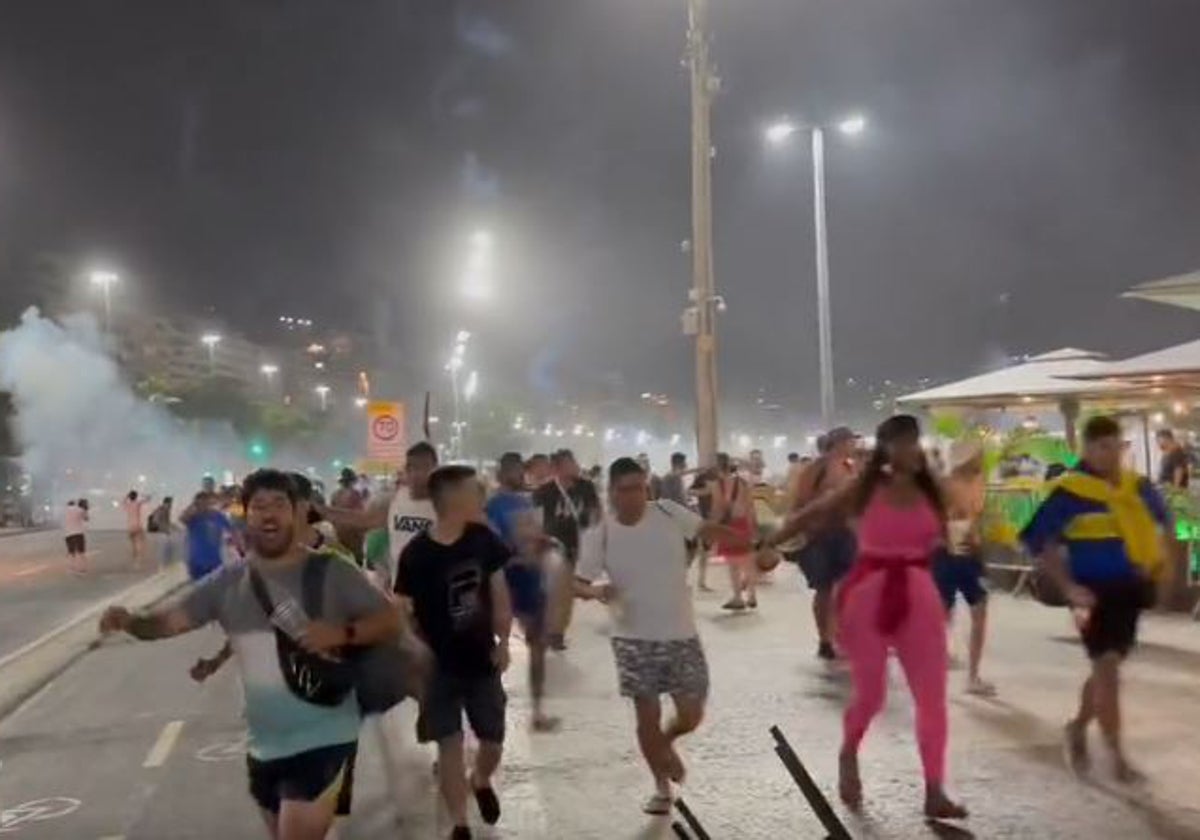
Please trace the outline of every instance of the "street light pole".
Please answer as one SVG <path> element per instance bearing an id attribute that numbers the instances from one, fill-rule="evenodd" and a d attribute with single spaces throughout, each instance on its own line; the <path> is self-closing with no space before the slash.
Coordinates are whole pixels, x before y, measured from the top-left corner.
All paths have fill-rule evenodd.
<path id="1" fill-rule="evenodd" d="M 818 304 L 820 392 L 822 424 L 827 429 L 832 428 L 836 413 L 832 342 L 831 302 L 828 253 L 825 175 L 825 131 L 821 125 L 810 125 L 813 176 L 814 217 Z M 768 126 L 765 135 L 770 144 L 778 146 L 787 142 L 800 128 L 788 119 Z M 852 115 L 835 124 L 837 131 L 848 136 L 858 135 L 865 129 L 866 119 L 861 115 Z"/>
<path id="2" fill-rule="evenodd" d="M 221 335 L 214 333 L 207 333 L 201 337 L 201 342 L 206 346 L 208 354 L 209 370 L 209 377 L 215 376 L 215 347 L 221 340 Z"/>
<path id="3" fill-rule="evenodd" d="M 691 77 L 692 203 L 692 236 L 693 302 L 696 308 L 695 364 L 696 382 L 696 432 L 699 463 L 705 467 L 714 463 L 717 449 L 718 427 L 715 310 L 716 301 L 712 254 L 711 177 L 711 101 L 718 83 L 710 64 L 707 24 L 707 0 L 689 0 L 689 23 L 687 46 Z"/>
<path id="4" fill-rule="evenodd" d="M 109 271 L 98 271 L 91 272 L 90 279 L 93 285 L 97 285 L 101 287 L 105 318 L 104 328 L 106 333 L 111 333 L 111 286 L 120 279 L 116 273 Z"/>
<path id="5" fill-rule="evenodd" d="M 832 356 L 832 334 L 826 213 L 824 149 L 824 132 L 820 126 L 814 126 L 811 132 L 812 146 L 815 244 L 817 280 L 819 345 L 820 395 L 822 423 L 824 430 L 832 428 L 836 408 Z"/>

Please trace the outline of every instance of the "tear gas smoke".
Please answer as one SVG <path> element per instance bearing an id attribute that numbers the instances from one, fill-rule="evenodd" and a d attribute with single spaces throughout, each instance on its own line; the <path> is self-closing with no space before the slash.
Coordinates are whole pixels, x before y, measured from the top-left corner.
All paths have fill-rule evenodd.
<path id="1" fill-rule="evenodd" d="M 205 473 L 215 473 L 219 481 L 222 471 L 241 463 L 239 442 L 231 427 L 195 431 L 161 407 L 137 396 L 104 346 L 107 341 L 90 314 L 69 315 L 60 322 L 51 321 L 32 308 L 24 313 L 18 326 L 0 333 L 0 389 L 11 393 L 15 410 L 14 429 L 23 463 L 39 485 L 51 493 L 54 506 L 99 487 L 109 494 L 122 494 L 132 488 L 188 500 Z"/>

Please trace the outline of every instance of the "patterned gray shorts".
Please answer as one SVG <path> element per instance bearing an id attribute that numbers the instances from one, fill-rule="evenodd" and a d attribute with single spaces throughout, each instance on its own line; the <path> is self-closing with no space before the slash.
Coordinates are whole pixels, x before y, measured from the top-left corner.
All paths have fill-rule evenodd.
<path id="1" fill-rule="evenodd" d="M 617 667 L 620 695 L 628 697 L 657 697 L 664 694 L 703 697 L 707 696 L 709 685 L 709 672 L 704 652 L 698 637 L 688 639 L 660 641 L 613 637 L 612 642 Z"/>

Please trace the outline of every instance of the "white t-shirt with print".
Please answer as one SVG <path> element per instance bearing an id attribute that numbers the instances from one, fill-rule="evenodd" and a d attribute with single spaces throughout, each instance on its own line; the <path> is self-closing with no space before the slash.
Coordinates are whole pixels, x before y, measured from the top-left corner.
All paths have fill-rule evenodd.
<path id="1" fill-rule="evenodd" d="M 388 570 L 390 579 L 395 581 L 398 559 L 403 550 L 414 537 L 430 528 L 434 524 L 435 514 L 432 502 L 428 499 L 413 499 L 408 488 L 402 487 L 392 497 L 388 512 L 389 566 Z"/>
<path id="2" fill-rule="evenodd" d="M 623 638 L 660 641 L 688 639 L 697 635 L 691 595 L 687 583 L 688 556 L 685 541 L 696 537 L 705 522 L 698 514 L 670 500 L 661 500 L 649 504 L 643 517 L 635 526 L 622 525 L 613 515 L 607 515 L 601 525 L 585 532 L 576 574 L 587 581 L 607 576 L 616 590 L 615 612 L 617 626 L 613 635 Z"/>

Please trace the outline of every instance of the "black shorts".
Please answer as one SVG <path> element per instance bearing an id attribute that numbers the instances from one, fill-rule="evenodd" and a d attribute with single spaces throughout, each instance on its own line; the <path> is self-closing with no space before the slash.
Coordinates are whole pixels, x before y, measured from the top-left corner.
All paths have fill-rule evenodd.
<path id="1" fill-rule="evenodd" d="M 283 758 L 262 761 L 248 755 L 247 762 L 250 794 L 260 808 L 277 815 L 284 800 L 314 802 L 327 797 L 335 799 L 337 816 L 345 816 L 350 813 L 357 742 L 319 748 Z"/>
<path id="2" fill-rule="evenodd" d="M 853 563 L 856 550 L 856 541 L 854 533 L 846 528 L 838 528 L 814 535 L 798 552 L 797 561 L 807 581 L 809 588 L 813 590 L 829 590 L 847 574 Z"/>
<path id="3" fill-rule="evenodd" d="M 472 731 L 480 741 L 502 744 L 505 736 L 505 713 L 507 700 L 499 673 L 495 672 L 472 676 L 455 674 L 435 669 L 422 705 L 418 723 L 418 739 L 423 742 L 438 742 L 460 734 L 462 730 L 462 719 L 465 712 Z"/>
<path id="4" fill-rule="evenodd" d="M 72 534 L 65 537 L 66 546 L 69 554 L 73 555 L 86 553 L 86 538 L 84 534 Z"/>
<path id="5" fill-rule="evenodd" d="M 1123 657 L 1129 653 L 1136 643 L 1138 621 L 1142 611 L 1154 605 L 1155 591 L 1153 582 L 1139 579 L 1081 583 L 1095 594 L 1096 602 L 1081 632 L 1083 642 L 1089 657 L 1094 660 L 1105 654 L 1114 652 Z"/>

